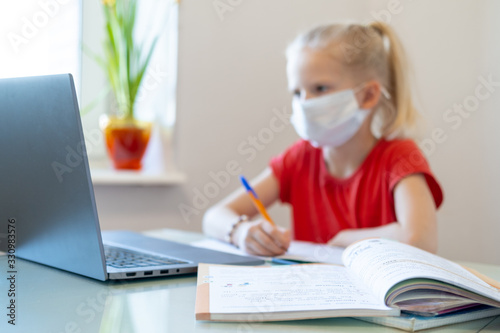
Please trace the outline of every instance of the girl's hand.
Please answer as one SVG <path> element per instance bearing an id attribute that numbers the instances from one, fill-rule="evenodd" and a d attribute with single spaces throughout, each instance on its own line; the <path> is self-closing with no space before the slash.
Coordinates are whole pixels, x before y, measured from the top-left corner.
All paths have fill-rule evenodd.
<path id="1" fill-rule="evenodd" d="M 268 221 L 262 219 L 256 221 L 243 223 L 238 227 L 233 236 L 233 242 L 241 249 L 249 254 L 263 256 L 275 256 L 284 254 L 290 245 L 291 239 L 290 231 L 283 228 L 271 225 Z"/>

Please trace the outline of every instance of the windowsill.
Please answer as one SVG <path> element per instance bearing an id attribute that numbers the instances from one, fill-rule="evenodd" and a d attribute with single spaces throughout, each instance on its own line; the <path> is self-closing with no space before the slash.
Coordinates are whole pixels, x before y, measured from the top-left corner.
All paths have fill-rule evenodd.
<path id="1" fill-rule="evenodd" d="M 185 175 L 179 172 L 162 173 L 146 171 L 123 171 L 108 169 L 91 169 L 92 181 L 94 185 L 134 185 L 155 186 L 176 185 L 184 183 L 186 179 Z"/>
<path id="2" fill-rule="evenodd" d="M 142 160 L 143 166 L 141 170 L 118 170 L 114 168 L 107 154 L 103 150 L 102 154 L 97 153 L 89 156 L 89 164 L 93 185 L 115 186 L 124 186 L 128 185 L 137 186 L 171 186 L 185 183 L 187 179 L 186 175 L 178 170 L 175 165 L 173 155 L 172 138 L 172 130 L 163 128 L 159 124 L 155 124 L 152 131 L 148 147 Z M 97 151 L 97 147 L 93 147 L 93 150 Z M 104 148 L 103 144 L 100 148 Z"/>
<path id="3" fill-rule="evenodd" d="M 118 170 L 114 169 L 106 163 L 97 163 L 93 162 L 90 167 L 92 181 L 94 185 L 114 185 L 118 186 L 129 185 L 154 186 L 165 186 L 178 185 L 184 183 L 187 179 L 186 175 L 174 169 L 170 170 L 163 170 L 160 168 L 152 168 L 144 167 L 143 170 L 136 171 L 132 170 Z"/>

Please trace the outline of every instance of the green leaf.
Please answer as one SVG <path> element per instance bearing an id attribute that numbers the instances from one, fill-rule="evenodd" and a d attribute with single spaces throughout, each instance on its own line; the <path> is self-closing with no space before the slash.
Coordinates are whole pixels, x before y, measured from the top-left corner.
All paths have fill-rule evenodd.
<path id="1" fill-rule="evenodd" d="M 106 22 L 106 38 L 104 50 L 104 58 L 99 57 L 94 55 L 93 58 L 106 70 L 110 85 L 120 109 L 125 116 L 134 117 L 134 105 L 141 83 L 144 78 L 145 74 L 158 40 L 158 36 L 154 36 L 152 41 L 148 46 L 137 43 L 134 38 L 134 34 L 136 23 L 136 19 L 138 4 L 137 0 L 117 0 L 114 6 L 103 5 Z"/>

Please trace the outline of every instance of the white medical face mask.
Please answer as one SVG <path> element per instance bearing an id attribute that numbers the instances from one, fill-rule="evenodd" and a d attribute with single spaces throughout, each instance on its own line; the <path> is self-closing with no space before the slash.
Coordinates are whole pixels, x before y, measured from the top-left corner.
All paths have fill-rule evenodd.
<path id="1" fill-rule="evenodd" d="M 359 108 L 353 89 L 348 89 L 323 96 L 310 99 L 304 101 L 294 98 L 292 105 L 293 112 L 290 120 L 299 136 L 317 147 L 329 146 L 333 147 L 337 147 L 348 141 L 358 131 L 369 112 Z"/>

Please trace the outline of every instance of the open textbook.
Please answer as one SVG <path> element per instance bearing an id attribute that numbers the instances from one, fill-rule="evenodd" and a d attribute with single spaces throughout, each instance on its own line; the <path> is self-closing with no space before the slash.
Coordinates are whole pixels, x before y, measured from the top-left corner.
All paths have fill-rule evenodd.
<path id="1" fill-rule="evenodd" d="M 467 310 L 473 311 L 478 306 L 485 305 L 500 309 L 500 291 L 494 281 L 475 274 L 459 265 L 438 256 L 408 245 L 385 239 L 368 239 L 356 243 L 345 249 L 342 256 L 343 266 L 324 264 L 310 264 L 249 267 L 199 264 L 196 306 L 196 319 L 219 321 L 268 321 L 336 317 L 347 317 L 399 316 L 401 311 L 422 316 L 437 316 Z"/>

